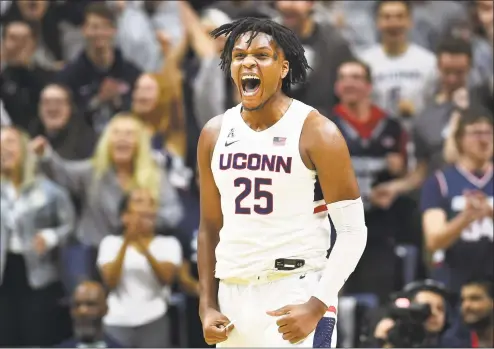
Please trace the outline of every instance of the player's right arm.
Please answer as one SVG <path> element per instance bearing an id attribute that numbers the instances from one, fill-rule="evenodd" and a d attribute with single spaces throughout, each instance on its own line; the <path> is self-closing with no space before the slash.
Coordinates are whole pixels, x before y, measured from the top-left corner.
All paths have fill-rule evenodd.
<path id="1" fill-rule="evenodd" d="M 202 322 L 205 340 L 209 344 L 216 344 L 227 339 L 227 332 L 223 329 L 229 324 L 230 320 L 220 313 L 217 299 L 218 289 L 218 282 L 214 274 L 216 262 L 215 250 L 219 240 L 219 232 L 223 225 L 223 218 L 220 199 L 220 194 L 213 177 L 211 162 L 213 152 L 221 127 L 222 116 L 217 116 L 209 121 L 204 127 L 199 138 L 197 154 L 198 162 L 200 194 L 200 222 L 198 234 L 198 261 L 200 300 L 199 313 Z"/>

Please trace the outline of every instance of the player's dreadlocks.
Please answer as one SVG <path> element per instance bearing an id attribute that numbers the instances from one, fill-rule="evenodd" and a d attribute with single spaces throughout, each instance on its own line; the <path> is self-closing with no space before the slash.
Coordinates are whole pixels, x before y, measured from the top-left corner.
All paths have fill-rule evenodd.
<path id="1" fill-rule="evenodd" d="M 221 67 L 224 72 L 229 74 L 232 57 L 232 51 L 235 43 L 239 36 L 247 32 L 253 32 L 248 42 L 249 46 L 253 39 L 260 33 L 264 33 L 270 35 L 276 43 L 283 51 L 286 59 L 289 63 L 289 72 L 282 82 L 282 92 L 289 93 L 291 84 L 299 82 L 305 82 L 307 75 L 307 70 L 311 69 L 304 55 L 304 48 L 293 31 L 271 20 L 247 17 L 222 25 L 214 30 L 209 34 L 215 39 L 223 35 L 228 36 L 221 56 Z"/>

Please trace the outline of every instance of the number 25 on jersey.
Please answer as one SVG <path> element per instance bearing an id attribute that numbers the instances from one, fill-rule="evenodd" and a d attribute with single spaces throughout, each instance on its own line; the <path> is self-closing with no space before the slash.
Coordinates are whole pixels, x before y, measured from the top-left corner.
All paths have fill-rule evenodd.
<path id="1" fill-rule="evenodd" d="M 234 187 L 243 187 L 242 191 L 235 200 L 235 214 L 252 214 L 251 210 L 260 215 L 267 215 L 273 212 L 273 197 L 272 193 L 264 189 L 265 186 L 272 185 L 272 179 L 264 178 L 256 178 L 253 180 L 243 177 L 239 177 L 234 180 Z M 253 205 L 252 209 L 249 207 L 242 206 L 242 201 L 253 193 L 255 200 L 264 200 L 264 206 L 259 204 Z"/>

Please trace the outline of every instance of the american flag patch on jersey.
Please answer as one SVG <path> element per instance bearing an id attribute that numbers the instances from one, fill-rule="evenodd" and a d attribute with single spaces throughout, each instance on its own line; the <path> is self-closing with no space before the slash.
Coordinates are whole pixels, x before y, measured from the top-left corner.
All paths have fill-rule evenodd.
<path id="1" fill-rule="evenodd" d="M 286 137 L 274 137 L 273 140 L 273 145 L 278 146 L 284 146 L 286 142 Z"/>

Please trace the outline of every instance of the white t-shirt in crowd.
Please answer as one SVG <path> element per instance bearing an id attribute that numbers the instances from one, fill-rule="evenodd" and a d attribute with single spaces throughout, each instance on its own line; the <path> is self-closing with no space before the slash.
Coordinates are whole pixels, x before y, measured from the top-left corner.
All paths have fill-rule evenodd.
<path id="1" fill-rule="evenodd" d="M 103 320 L 106 325 L 131 327 L 140 326 L 156 320 L 163 316 L 167 310 L 167 300 L 165 296 L 168 286 L 163 286 L 156 277 L 146 257 L 130 244 L 127 249 L 123 264 L 120 282 L 110 293 L 108 299 L 108 313 Z M 160 262 L 169 262 L 179 266 L 182 261 L 182 251 L 178 240 L 174 237 L 156 236 L 149 245 L 149 251 Z M 124 240 L 123 236 L 108 235 L 104 238 L 100 244 L 97 263 L 100 267 L 115 260 Z"/>
<path id="2" fill-rule="evenodd" d="M 398 105 L 400 100 L 405 100 L 411 102 L 415 109 L 415 114 L 418 114 L 424 108 L 427 101 L 434 92 L 437 84 L 437 67 L 436 58 L 433 53 L 426 49 L 414 44 L 410 44 L 407 50 L 400 56 L 388 56 L 380 44 L 370 48 L 362 53 L 361 59 L 370 66 L 372 71 L 373 89 L 373 99 L 375 103 L 393 116 L 398 116 Z"/>

